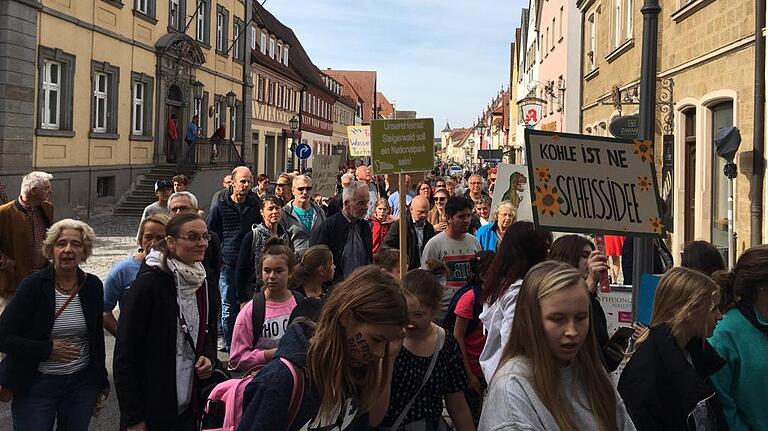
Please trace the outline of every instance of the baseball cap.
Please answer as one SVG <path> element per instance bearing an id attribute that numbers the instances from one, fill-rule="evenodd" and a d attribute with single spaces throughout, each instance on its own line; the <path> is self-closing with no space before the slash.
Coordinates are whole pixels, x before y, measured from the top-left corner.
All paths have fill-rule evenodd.
<path id="1" fill-rule="evenodd" d="M 162 179 L 164 180 L 160 180 L 156 181 L 154 188 L 155 192 L 156 192 L 164 188 L 173 188 L 173 187 L 172 183 L 168 180 L 166 179 Z"/>

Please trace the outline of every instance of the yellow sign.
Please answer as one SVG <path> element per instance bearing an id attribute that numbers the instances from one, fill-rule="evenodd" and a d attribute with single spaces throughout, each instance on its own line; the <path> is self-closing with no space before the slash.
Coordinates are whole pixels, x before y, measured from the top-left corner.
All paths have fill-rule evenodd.
<path id="1" fill-rule="evenodd" d="M 347 126 L 348 139 L 349 141 L 350 157 L 356 158 L 357 157 L 367 157 L 371 156 L 371 149 L 370 126 L 364 125 L 358 126 Z"/>

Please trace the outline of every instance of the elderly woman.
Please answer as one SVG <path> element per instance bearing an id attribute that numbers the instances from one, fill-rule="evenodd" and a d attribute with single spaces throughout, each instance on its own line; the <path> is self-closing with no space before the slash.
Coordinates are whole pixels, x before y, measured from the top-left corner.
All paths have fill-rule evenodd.
<path id="1" fill-rule="evenodd" d="M 438 188 L 434 193 L 434 206 L 429 213 L 428 218 L 429 223 L 433 226 L 436 233 L 442 232 L 447 228 L 448 220 L 445 211 L 445 205 L 449 196 L 448 191 L 444 188 Z"/>
<path id="2" fill-rule="evenodd" d="M 111 335 L 116 335 L 117 327 L 117 320 L 112 312 L 122 297 L 124 293 L 135 279 L 139 271 L 141 264 L 155 243 L 165 238 L 165 230 L 170 215 L 157 213 L 141 221 L 137 240 L 139 248 L 138 252 L 117 262 L 108 275 L 104 285 L 103 326 Z"/>
<path id="3" fill-rule="evenodd" d="M 215 358 L 206 356 L 203 352 L 215 352 L 216 334 L 207 332 L 209 316 L 215 316 L 207 294 L 205 270 L 202 263 L 209 240 L 208 227 L 197 213 L 181 213 L 172 218 L 166 228 L 166 236 L 146 258 L 146 270 L 141 272 L 121 301 L 121 316 L 116 339 L 114 358 L 114 379 L 121 412 L 121 427 L 131 430 L 195 430 L 200 381 L 210 377 Z"/>
<path id="4" fill-rule="evenodd" d="M 25 278 L 0 318 L 0 352 L 7 354 L 0 365 L 0 380 L 5 398 L 14 397 L 11 408 L 15 430 L 51 430 L 56 422 L 59 429 L 76 430 L 87 430 L 98 399 L 105 399 L 109 391 L 105 361 L 104 334 L 102 324 L 103 286 L 97 276 L 83 272 L 78 266 L 91 255 L 95 235 L 93 229 L 85 223 L 66 218 L 51 226 L 43 243 L 43 254 L 52 263 L 43 269 Z"/>
<path id="5" fill-rule="evenodd" d="M 264 246 L 270 238 L 277 237 L 285 240 L 290 248 L 294 249 L 289 232 L 284 229 L 280 222 L 283 213 L 282 208 L 282 201 L 278 196 L 270 195 L 261 200 L 261 213 L 263 220 L 261 224 L 253 225 L 251 231 L 244 236 L 239 252 L 235 270 L 235 282 L 238 300 L 242 305 L 252 299 L 254 292 L 253 288 L 258 274 L 260 274 L 261 256 Z"/>
<path id="6" fill-rule="evenodd" d="M 516 212 L 514 207 L 510 201 L 502 201 L 499 205 L 496 211 L 496 219 L 493 223 L 489 223 L 481 227 L 477 231 L 476 236 L 481 245 L 484 250 L 496 251 L 497 246 L 501 241 L 508 227 L 515 222 L 516 216 Z"/>

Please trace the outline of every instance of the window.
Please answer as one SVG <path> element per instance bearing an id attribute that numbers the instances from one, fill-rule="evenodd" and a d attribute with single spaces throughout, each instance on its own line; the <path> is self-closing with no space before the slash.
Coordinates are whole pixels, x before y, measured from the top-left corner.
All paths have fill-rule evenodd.
<path id="1" fill-rule="evenodd" d="M 42 74 L 41 75 L 43 96 L 42 99 L 43 104 L 42 111 L 41 127 L 45 129 L 59 129 L 60 125 L 61 89 L 61 63 L 49 60 L 43 60 Z"/>
<path id="2" fill-rule="evenodd" d="M 131 76 L 132 80 L 132 101 L 131 124 L 131 137 L 148 137 L 152 135 L 152 114 L 153 78 L 146 75 L 147 74 L 133 72 Z"/>
<path id="3" fill-rule="evenodd" d="M 204 91 L 202 101 L 200 104 L 201 108 L 201 111 L 199 115 L 200 127 L 202 136 L 208 136 L 208 120 L 209 92 Z"/>
<path id="4" fill-rule="evenodd" d="M 155 4 L 156 0 L 134 0 L 134 16 L 140 17 L 153 23 L 153 24 L 157 22 L 155 19 Z"/>
<path id="5" fill-rule="evenodd" d="M 262 31 L 260 41 L 260 49 L 262 54 L 266 54 L 267 44 L 267 35 L 266 31 Z"/>
<path id="6" fill-rule="evenodd" d="M 233 30 L 233 45 L 232 50 L 233 54 L 233 59 L 237 60 L 242 61 L 245 56 L 243 49 L 246 43 L 244 40 L 247 33 L 242 32 L 244 27 L 244 23 L 238 17 L 234 17 Z"/>
<path id="7" fill-rule="evenodd" d="M 206 45 L 210 44 L 209 28 L 211 7 L 210 6 L 210 0 L 199 0 L 196 18 L 196 39 Z"/>
<path id="8" fill-rule="evenodd" d="M 287 66 L 288 65 L 288 61 L 289 45 L 284 45 L 283 48 L 283 64 Z"/>
<path id="9" fill-rule="evenodd" d="M 564 12 L 564 8 L 562 5 L 559 12 L 559 40 L 563 40 L 563 30 Z"/>
<path id="10" fill-rule="evenodd" d="M 546 37 L 545 37 L 542 49 L 546 56 L 547 53 L 548 54 L 549 49 L 550 31 L 549 27 L 547 27 L 546 30 Z"/>
<path id="11" fill-rule="evenodd" d="M 633 36 L 633 14 L 634 0 L 627 0 L 626 12 L 626 16 L 625 23 L 626 21 L 625 34 L 625 38 L 630 40 Z"/>
<path id="12" fill-rule="evenodd" d="M 147 15 L 149 15 L 149 0 L 135 0 L 135 9 L 139 12 L 141 12 Z"/>
<path id="13" fill-rule="evenodd" d="M 684 164 L 684 200 L 683 204 L 684 220 L 684 241 L 686 244 L 695 239 L 696 175 L 696 108 L 692 107 L 682 112 L 684 119 L 684 139 L 685 149 L 683 153 Z"/>
<path id="14" fill-rule="evenodd" d="M 60 50 L 39 46 L 39 64 L 38 117 L 36 133 L 41 135 L 74 136 L 72 131 L 74 75 L 75 57 Z"/>
<path id="15" fill-rule="evenodd" d="M 618 47 L 626 41 L 632 38 L 633 33 L 632 28 L 633 0 L 614 0 L 614 29 L 614 47 Z"/>
<path id="16" fill-rule="evenodd" d="M 257 100 L 262 102 L 264 101 L 265 93 L 265 78 L 261 76 L 258 77 L 257 94 Z"/>
<path id="17" fill-rule="evenodd" d="M 556 20 L 554 17 L 552 20 L 552 34 L 551 45 L 551 49 L 554 49 L 556 41 L 555 38 L 555 30 Z"/>
<path id="18" fill-rule="evenodd" d="M 267 103 L 271 105 L 274 104 L 274 97 L 275 99 L 274 91 L 274 87 L 273 82 L 269 82 L 268 85 L 268 98 Z"/>
<path id="19" fill-rule="evenodd" d="M 185 0 L 169 0 L 169 28 L 179 31 L 183 31 L 186 23 L 185 20 L 186 18 L 185 13 L 186 7 Z"/>
<path id="20" fill-rule="evenodd" d="M 221 124 L 225 124 L 226 118 L 226 103 L 225 96 L 219 95 L 215 95 L 214 118 L 214 128 L 217 129 L 219 128 Z"/>
<path id="21" fill-rule="evenodd" d="M 103 176 L 97 177 L 97 197 L 115 197 L 115 176 Z"/>
<path id="22" fill-rule="evenodd" d="M 92 97 L 91 118 L 92 130 L 91 137 L 95 137 L 99 138 L 104 137 L 114 139 L 118 138 L 117 131 L 118 92 L 119 68 L 108 63 L 102 62 L 92 61 Z"/>
<path id="23" fill-rule="evenodd" d="M 251 49 L 254 50 L 256 49 L 257 33 L 257 27 L 252 25 L 250 30 L 251 38 Z"/>
<path id="24" fill-rule="evenodd" d="M 723 174 L 725 163 L 724 159 L 717 155 L 716 148 L 714 141 L 710 141 L 710 145 L 712 149 L 711 155 L 712 159 L 712 167 L 711 176 L 712 180 L 711 235 L 711 243 L 719 248 L 727 248 L 729 244 L 728 237 L 728 220 L 727 216 L 728 204 L 728 193 L 729 181 Z M 727 101 L 718 104 L 710 108 L 712 121 L 711 128 L 711 136 L 714 137 L 720 128 L 733 126 L 733 101 Z"/>
<path id="25" fill-rule="evenodd" d="M 235 141 L 242 141 L 242 134 L 239 125 L 242 109 L 242 101 L 236 101 L 235 106 L 231 109 L 230 126 L 230 138 Z"/>
<path id="26" fill-rule="evenodd" d="M 589 16 L 587 20 L 588 33 L 587 34 L 588 40 L 587 59 L 588 71 L 592 71 L 596 69 L 596 61 L 597 57 L 596 48 L 596 41 L 597 29 L 596 14 L 592 12 Z"/>
<path id="27" fill-rule="evenodd" d="M 275 38 L 270 38 L 269 42 L 268 53 L 269 57 L 271 58 L 275 58 L 275 46 L 276 42 Z"/>
<path id="28" fill-rule="evenodd" d="M 193 106 L 193 115 L 197 115 L 199 117 L 203 116 L 202 115 L 202 109 L 203 105 L 201 99 L 194 99 Z"/>
<path id="29" fill-rule="evenodd" d="M 275 59 L 276 59 L 280 62 L 282 62 L 282 46 L 283 48 L 282 42 L 278 41 L 277 44 L 276 55 Z"/>
<path id="30" fill-rule="evenodd" d="M 226 55 L 226 52 L 228 48 L 228 18 L 229 14 L 227 10 L 219 4 L 217 7 L 217 13 L 216 17 L 217 21 L 216 32 L 216 49 L 218 53 Z"/>

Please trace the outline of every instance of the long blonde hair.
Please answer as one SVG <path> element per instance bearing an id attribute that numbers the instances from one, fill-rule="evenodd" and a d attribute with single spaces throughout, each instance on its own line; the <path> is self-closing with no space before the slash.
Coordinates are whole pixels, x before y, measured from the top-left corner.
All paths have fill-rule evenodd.
<path id="1" fill-rule="evenodd" d="M 370 409 L 379 395 L 389 370 L 381 369 L 378 362 L 362 367 L 353 367 L 351 360 L 346 352 L 346 338 L 341 323 L 341 317 L 349 310 L 356 322 L 378 325 L 396 325 L 404 328 L 408 320 L 406 303 L 397 281 L 384 273 L 376 266 L 368 265 L 357 269 L 343 281 L 335 286 L 326 301 L 320 315 L 314 335 L 310 339 L 307 355 L 307 369 L 312 383 L 319 391 L 320 405 L 318 417 L 330 418 L 347 399 L 352 398 L 358 411 L 364 412 Z M 389 353 L 387 349 L 382 364 L 389 364 Z"/>
<path id="2" fill-rule="evenodd" d="M 583 287 L 586 298 L 588 294 L 584 279 L 576 269 L 565 263 L 551 260 L 542 262 L 532 267 L 525 277 L 519 294 L 509 340 L 503 351 L 499 367 L 516 356 L 524 356 L 530 364 L 530 374 L 527 378 L 538 396 L 563 431 L 576 431 L 577 428 L 563 400 L 564 396 L 560 383 L 560 371 L 555 355 L 547 344 L 540 307 L 540 302 L 543 298 L 573 286 Z M 592 324 L 590 324 L 586 339 L 573 362 L 574 374 L 579 385 L 584 386 L 596 422 L 602 431 L 616 430 L 616 399 L 614 389 L 603 367 L 602 360 L 599 354 Z M 590 323 L 592 310 L 590 305 Z"/>
<path id="3" fill-rule="evenodd" d="M 677 338 L 689 330 L 688 325 L 698 323 L 690 316 L 703 307 L 711 307 L 719 304 L 719 287 L 710 277 L 696 270 L 680 267 L 675 267 L 666 272 L 661 279 L 655 293 L 653 309 L 651 319 L 651 328 L 664 325 L 669 327 L 673 336 Z M 642 342 L 647 338 L 648 332 L 637 341 Z M 707 324 L 703 320 L 700 324 Z"/>

